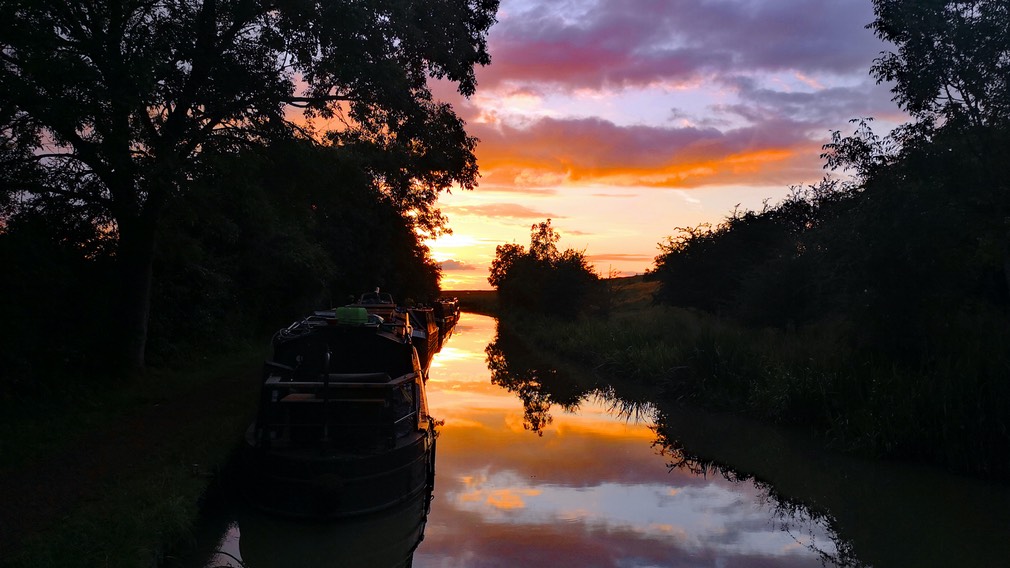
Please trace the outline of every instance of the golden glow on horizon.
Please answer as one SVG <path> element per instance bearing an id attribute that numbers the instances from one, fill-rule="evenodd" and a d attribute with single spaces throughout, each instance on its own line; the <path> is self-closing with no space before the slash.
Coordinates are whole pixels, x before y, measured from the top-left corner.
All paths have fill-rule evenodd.
<path id="1" fill-rule="evenodd" d="M 606 150 L 598 137 L 569 137 L 562 131 L 532 134 L 527 147 L 502 135 L 480 144 L 477 149 L 483 185 L 472 192 L 458 191 L 439 199 L 454 234 L 427 241 L 435 260 L 443 264 L 442 290 L 492 289 L 485 279 L 497 246 L 511 242 L 527 245 L 530 225 L 551 217 L 562 234 L 561 246 L 584 250 L 589 257 L 601 257 L 594 267 L 603 276 L 614 270 L 624 275 L 639 274 L 651 268 L 659 242 L 678 228 L 703 222 L 717 223 L 737 206 L 759 209 L 766 199 L 776 200 L 786 195 L 791 184 L 816 181 L 783 174 L 803 167 L 805 156 L 816 154 L 820 147 L 760 146 L 745 151 L 730 151 L 722 144 L 701 145 L 665 154 L 653 148 L 645 156 Z"/>
<path id="2" fill-rule="evenodd" d="M 537 434 L 527 429 L 522 402 L 516 396 L 491 383 L 484 353 L 486 344 L 482 337 L 494 336 L 494 318 L 464 313 L 456 332 L 433 360 L 431 377 L 427 383 L 427 396 L 435 418 L 445 421 L 439 430 L 448 434 L 459 447 L 448 449 L 440 443 L 440 451 L 485 452 L 506 454 L 516 441 Z M 543 427 L 541 438 L 547 442 L 564 439 L 584 443 L 594 439 L 598 443 L 614 443 L 630 440 L 640 440 L 645 448 L 656 437 L 649 422 L 637 422 L 615 414 L 604 401 L 591 397 L 580 406 L 578 413 L 570 413 L 555 405 L 550 406 L 551 423 Z M 565 460 L 569 467 L 592 456 L 570 457 Z M 496 436 L 487 436 L 488 431 L 498 432 Z"/>
<path id="3" fill-rule="evenodd" d="M 767 148 L 727 154 L 711 149 L 712 155 L 697 155 L 690 159 L 673 153 L 665 160 L 647 164 L 625 163 L 608 163 L 560 157 L 555 154 L 516 155 L 511 148 L 503 149 L 490 148 L 478 153 L 483 175 L 496 182 L 522 187 L 569 185 L 615 186 L 620 187 L 649 186 L 675 188 L 696 188 L 701 185 L 747 181 L 752 182 L 760 180 L 762 172 L 777 173 L 778 168 L 772 166 L 800 157 L 799 149 Z M 571 141 L 560 139 L 542 142 L 547 147 L 573 147 Z M 579 156 L 578 148 L 566 152 L 573 156 Z M 749 179 L 741 181 L 745 174 Z"/>

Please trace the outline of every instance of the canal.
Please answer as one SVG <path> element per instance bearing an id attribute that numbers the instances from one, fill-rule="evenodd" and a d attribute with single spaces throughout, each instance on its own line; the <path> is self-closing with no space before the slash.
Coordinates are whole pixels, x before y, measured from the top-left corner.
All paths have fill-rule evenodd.
<path id="1" fill-rule="evenodd" d="M 237 498 L 220 498 L 209 509 L 203 534 L 196 535 L 202 552 L 180 566 L 197 567 L 367 566 L 460 567 L 546 567 L 925 566 L 1010 566 L 1010 487 L 945 474 L 929 468 L 852 459 L 824 452 L 816 440 L 734 418 L 683 408 L 657 407 L 632 390 L 558 370 L 535 360 L 497 332 L 495 319 L 465 312 L 450 340 L 434 360 L 427 387 L 430 412 L 439 419 L 435 484 L 431 494 L 376 516 L 330 524 L 288 522 L 251 511 Z"/>

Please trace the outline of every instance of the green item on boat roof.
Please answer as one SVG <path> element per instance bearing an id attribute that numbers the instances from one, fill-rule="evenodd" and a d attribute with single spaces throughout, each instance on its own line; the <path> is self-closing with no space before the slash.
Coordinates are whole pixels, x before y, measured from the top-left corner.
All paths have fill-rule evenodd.
<path id="1" fill-rule="evenodd" d="M 336 308 L 335 311 L 336 318 L 340 323 L 361 325 L 368 323 L 368 313 L 365 308 L 359 307 L 344 306 Z"/>

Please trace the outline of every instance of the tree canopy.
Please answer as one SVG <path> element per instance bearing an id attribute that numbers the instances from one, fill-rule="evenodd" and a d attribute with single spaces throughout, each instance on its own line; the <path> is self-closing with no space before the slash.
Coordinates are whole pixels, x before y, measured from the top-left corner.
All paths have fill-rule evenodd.
<path id="1" fill-rule="evenodd" d="M 536 312 L 570 316 L 586 312 L 598 301 L 599 277 L 586 259 L 584 252 L 572 249 L 561 252 L 557 247 L 561 235 L 551 226 L 551 219 L 531 225 L 531 243 L 528 251 L 521 245 L 509 243 L 498 246 L 490 268 L 489 283 L 497 289 L 500 302 L 506 306 Z"/>
<path id="2" fill-rule="evenodd" d="M 471 189 L 476 182 L 475 141 L 449 106 L 434 100 L 428 86 L 429 78 L 451 81 L 467 97 L 477 88 L 473 67 L 489 63 L 485 34 L 494 22 L 499 0 L 373 0 L 349 1 L 181 0 L 93 0 L 67 3 L 38 0 L 2 0 L 0 8 L 0 190 L 7 217 L 13 209 L 61 207 L 112 235 L 120 274 L 125 355 L 131 366 L 143 365 L 157 227 L 168 208 L 180 207 L 195 179 L 212 166 L 212 157 L 263 144 L 268 140 L 307 134 L 290 110 L 300 108 L 310 117 L 341 119 L 330 140 L 356 155 L 403 216 L 424 231 L 440 231 L 445 221 L 433 206 L 437 193 L 453 184 Z"/>
<path id="3" fill-rule="evenodd" d="M 894 101 L 918 120 L 952 122 L 973 126 L 1004 124 L 1010 119 L 1010 22 L 1010 4 L 1003 0 L 874 0 L 875 19 L 869 26 L 881 39 L 895 44 L 897 51 L 883 53 L 874 63 L 871 72 L 880 81 L 894 81 Z"/>
<path id="4" fill-rule="evenodd" d="M 821 376 L 806 367 L 799 376 L 804 383 L 782 389 L 779 399 L 803 398 L 812 384 L 826 394 L 825 401 L 849 426 L 872 415 L 874 445 L 885 454 L 937 460 L 956 468 L 989 474 L 1010 471 L 1006 417 L 1010 408 L 1010 317 L 1010 165 L 1005 158 L 1010 144 L 1010 6 L 1006 0 L 873 0 L 876 18 L 869 27 L 895 48 L 876 59 L 870 73 L 880 81 L 893 81 L 894 99 L 913 119 L 884 137 L 872 132 L 869 119 L 855 119 L 856 130 L 848 136 L 837 131 L 823 149 L 827 167 L 854 173 L 851 183 L 830 180 L 758 212 L 735 212 L 718 226 L 689 228 L 662 244 L 653 275 L 661 282 L 656 300 L 711 311 L 751 326 L 779 326 L 808 346 L 829 346 L 820 357 L 827 360 L 840 354 L 846 360 Z M 830 387 L 834 372 L 844 379 Z"/>

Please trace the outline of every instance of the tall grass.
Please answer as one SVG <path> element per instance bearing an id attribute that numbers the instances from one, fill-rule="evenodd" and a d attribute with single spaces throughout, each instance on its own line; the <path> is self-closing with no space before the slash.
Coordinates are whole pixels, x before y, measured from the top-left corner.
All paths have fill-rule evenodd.
<path id="1" fill-rule="evenodd" d="M 995 477 L 1010 478 L 1010 333 L 1001 318 L 972 316 L 958 322 L 947 322 L 945 332 L 934 335 L 937 346 L 928 357 L 910 362 L 896 360 L 859 344 L 858 331 L 840 321 L 792 331 L 747 328 L 710 315 L 672 307 L 618 302 L 609 316 L 567 320 L 528 314 L 505 316 L 505 323 L 519 333 L 530 346 L 588 366 L 608 380 L 643 383 L 660 397 L 692 401 L 709 408 L 742 412 L 778 423 L 814 429 L 835 447 L 867 454 L 939 463 L 957 471 Z"/>
<path id="2" fill-rule="evenodd" d="M 43 532 L 29 535 L 17 550 L 5 551 L 0 560 L 2 568 L 49 568 L 80 566 L 126 567 L 160 566 L 171 551 L 189 547 L 204 492 L 228 462 L 255 410 L 262 348 L 238 349 L 196 369 L 152 372 L 141 382 L 90 394 L 82 406 L 59 400 L 59 411 L 47 425 L 41 420 L 23 422 L 22 436 L 8 438 L 6 446 L 15 457 L 6 462 L 7 467 L 32 467 L 32 462 L 40 457 L 75 453 L 73 446 L 89 440 L 93 443 L 116 443 L 123 423 L 135 424 L 129 435 L 139 436 L 145 445 L 140 455 L 121 456 L 115 449 L 109 454 L 123 458 L 124 462 L 102 464 L 97 481 L 81 485 L 88 490 L 60 519 L 54 519 Z M 201 409 L 159 429 L 144 425 L 143 414 L 158 405 L 187 406 Z M 43 445 L 41 450 L 24 446 Z"/>

